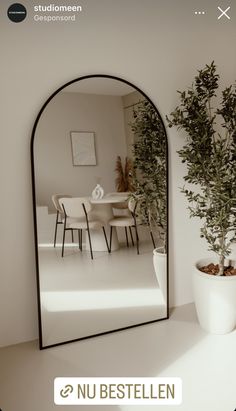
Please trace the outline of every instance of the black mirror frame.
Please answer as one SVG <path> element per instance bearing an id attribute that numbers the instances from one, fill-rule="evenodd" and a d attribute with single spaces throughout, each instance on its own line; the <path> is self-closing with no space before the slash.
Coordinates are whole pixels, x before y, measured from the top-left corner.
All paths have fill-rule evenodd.
<path id="1" fill-rule="evenodd" d="M 43 105 L 40 110 L 37 116 L 32 129 L 30 149 L 31 153 L 31 169 L 32 187 L 33 209 L 34 231 L 35 250 L 36 272 L 37 294 L 38 316 L 39 344 L 40 351 L 41 350 L 58 346 L 103 335 L 149 324 L 165 320 L 169 318 L 169 198 L 168 194 L 169 190 L 169 178 L 168 155 L 168 139 L 165 125 L 159 111 L 147 95 L 139 88 L 128 81 L 116 76 L 103 74 L 92 74 L 79 77 L 66 83 L 53 92 Z M 74 83 L 79 81 L 95 77 L 98 78 L 108 78 L 122 82 L 132 87 L 146 98 L 154 108 L 158 114 L 165 132 L 166 142 L 166 157 L 167 171 L 166 175 L 167 183 L 167 199 L 166 197 L 167 205 L 167 280 L 167 316 L 163 318 L 133 325 L 116 329 L 95 334 L 75 339 L 44 346 L 43 347 L 42 328 L 41 308 L 40 287 L 39 269 L 38 246 L 37 224 L 36 207 L 36 192 L 34 158 L 34 142 L 37 126 L 42 114 L 49 103 L 61 90 Z"/>

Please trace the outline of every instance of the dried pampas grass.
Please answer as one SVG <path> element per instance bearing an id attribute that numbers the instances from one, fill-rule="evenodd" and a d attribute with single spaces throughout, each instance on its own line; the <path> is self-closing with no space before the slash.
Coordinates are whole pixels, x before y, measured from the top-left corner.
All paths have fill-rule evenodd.
<path id="1" fill-rule="evenodd" d="M 115 180 L 115 183 L 117 192 L 130 192 L 134 191 L 133 178 L 133 165 L 132 160 L 127 157 L 126 156 L 125 163 L 125 168 L 123 169 L 121 158 L 122 157 L 118 156 L 116 162 L 115 173 L 116 171 L 117 176 Z"/>

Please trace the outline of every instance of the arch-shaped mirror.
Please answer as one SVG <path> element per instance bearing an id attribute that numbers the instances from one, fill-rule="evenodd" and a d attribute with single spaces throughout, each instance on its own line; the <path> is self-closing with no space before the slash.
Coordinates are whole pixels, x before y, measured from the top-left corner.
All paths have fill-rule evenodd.
<path id="1" fill-rule="evenodd" d="M 40 349 L 168 318 L 168 200 L 167 195 L 168 175 L 167 140 L 165 128 L 159 112 L 147 96 L 131 83 L 115 77 L 103 75 L 94 75 L 73 80 L 56 91 L 43 106 L 34 124 L 31 143 L 37 276 L 38 292 Z"/>

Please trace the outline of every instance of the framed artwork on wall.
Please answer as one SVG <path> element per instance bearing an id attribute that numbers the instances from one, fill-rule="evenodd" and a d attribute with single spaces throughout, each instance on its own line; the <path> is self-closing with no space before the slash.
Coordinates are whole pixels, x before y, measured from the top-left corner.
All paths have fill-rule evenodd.
<path id="1" fill-rule="evenodd" d="M 72 156 L 72 161 L 74 166 L 95 165 L 97 164 L 96 160 L 95 143 L 95 132 L 83 131 L 84 132 L 79 131 L 70 131 L 71 140 Z"/>

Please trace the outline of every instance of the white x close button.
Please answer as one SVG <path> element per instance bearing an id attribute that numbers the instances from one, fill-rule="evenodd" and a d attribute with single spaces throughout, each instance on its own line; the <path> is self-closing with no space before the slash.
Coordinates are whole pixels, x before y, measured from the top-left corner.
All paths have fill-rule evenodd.
<path id="1" fill-rule="evenodd" d="M 226 13 L 230 10 L 230 6 L 224 10 L 223 11 L 221 7 L 218 7 L 218 10 L 222 13 L 218 16 L 218 20 L 222 18 L 224 16 L 228 19 L 230 20 L 230 16 Z"/>

